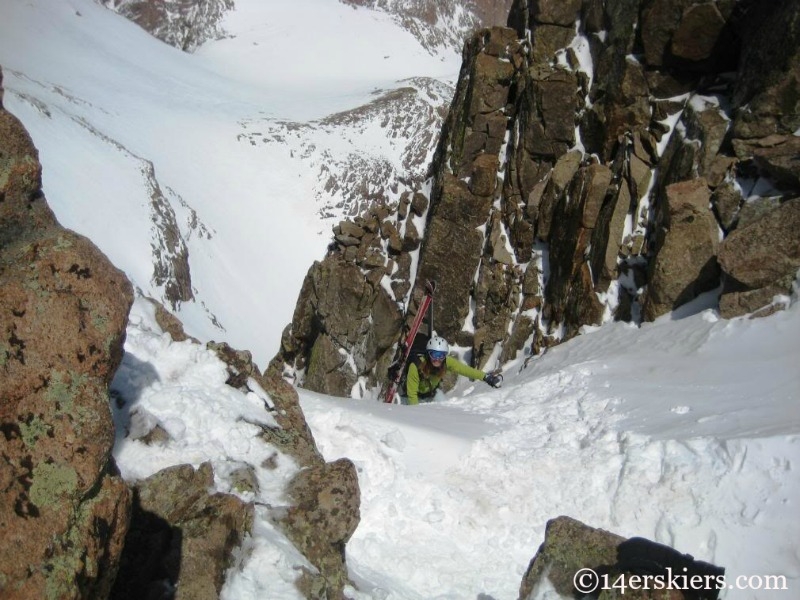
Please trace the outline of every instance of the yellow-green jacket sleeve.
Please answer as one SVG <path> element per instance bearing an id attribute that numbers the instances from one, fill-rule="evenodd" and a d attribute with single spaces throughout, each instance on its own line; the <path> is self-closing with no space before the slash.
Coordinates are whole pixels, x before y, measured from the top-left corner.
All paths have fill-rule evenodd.
<path id="1" fill-rule="evenodd" d="M 452 356 L 447 356 L 446 361 L 446 365 L 447 369 L 469 378 L 473 380 L 483 380 L 485 376 L 484 372 L 469 366 Z"/>

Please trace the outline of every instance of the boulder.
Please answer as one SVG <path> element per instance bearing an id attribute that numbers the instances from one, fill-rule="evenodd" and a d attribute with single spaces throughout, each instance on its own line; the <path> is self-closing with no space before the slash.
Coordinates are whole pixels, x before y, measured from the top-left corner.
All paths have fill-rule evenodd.
<path id="1" fill-rule="evenodd" d="M 544 541 L 529 565 L 520 587 L 519 600 L 534 600 L 551 587 L 561 598 L 584 597 L 612 598 L 617 596 L 637 600 L 687 600 L 692 599 L 717 600 L 719 593 L 719 583 L 724 581 L 725 568 L 695 559 L 668 546 L 638 537 L 628 539 L 610 532 L 592 527 L 566 516 L 561 516 L 547 522 Z M 679 576 L 687 576 L 687 580 L 700 583 L 685 587 L 685 593 L 680 588 L 683 580 Z"/>
<path id="2" fill-rule="evenodd" d="M 678 66 L 694 70 L 707 70 L 717 66 L 712 59 L 720 55 L 724 55 L 733 49 L 732 42 L 725 34 L 726 25 L 733 9 L 733 2 L 697 2 L 693 0 L 656 0 L 647 4 L 642 13 L 642 21 L 641 34 L 646 60 L 649 65 L 673 67 Z"/>
<path id="3" fill-rule="evenodd" d="M 360 519 L 360 493 L 355 466 L 349 459 L 340 459 L 334 462 L 315 466 L 300 471 L 290 484 L 288 493 L 292 503 L 285 516 L 279 522 L 289 538 L 319 571 L 318 574 L 306 573 L 299 585 L 307 598 L 325 598 L 329 600 L 342 600 L 344 587 L 349 582 L 345 560 L 345 545 L 355 531 Z"/>
<path id="4" fill-rule="evenodd" d="M 204 463 L 196 469 L 189 465 L 171 467 L 135 484 L 132 518 L 119 573 L 111 598 L 115 600 L 137 600 L 143 598 L 162 598 L 164 590 L 175 590 L 170 596 L 176 600 L 215 600 L 219 597 L 226 573 L 233 563 L 233 552 L 251 530 L 254 516 L 252 504 L 242 502 L 234 495 L 209 492 L 214 484 L 214 474 L 210 463 Z"/>
<path id="5" fill-rule="evenodd" d="M 704 61 L 712 57 L 717 46 L 727 21 L 720 12 L 716 3 L 707 2 L 689 6 L 684 10 L 672 36 L 670 47 L 671 54 L 678 59 L 696 62 Z"/>
<path id="6" fill-rule="evenodd" d="M 794 191 L 800 191 L 800 137 L 793 135 L 777 135 L 768 137 L 769 143 L 760 139 L 759 146 L 753 149 L 752 154 L 756 163 L 764 173 L 768 175 L 781 186 Z"/>
<path id="7" fill-rule="evenodd" d="M 769 303 L 774 295 L 780 294 L 789 295 L 800 268 L 800 197 L 785 202 L 745 227 L 737 228 L 720 245 L 718 260 L 725 278 L 725 284 L 720 302 L 720 312 L 723 317 L 730 318 L 754 311 Z"/>
<path id="8" fill-rule="evenodd" d="M 499 162 L 498 157 L 494 154 L 482 154 L 477 157 L 473 163 L 473 168 L 470 180 L 469 188 L 472 193 L 478 196 L 493 196 L 494 192 L 497 187 L 497 173 L 499 166 Z"/>
<path id="9" fill-rule="evenodd" d="M 530 11 L 531 16 L 535 23 L 542 23 L 558 25 L 568 27 L 574 26 L 581 9 L 581 0 L 538 0 L 537 2 L 533 2 Z"/>

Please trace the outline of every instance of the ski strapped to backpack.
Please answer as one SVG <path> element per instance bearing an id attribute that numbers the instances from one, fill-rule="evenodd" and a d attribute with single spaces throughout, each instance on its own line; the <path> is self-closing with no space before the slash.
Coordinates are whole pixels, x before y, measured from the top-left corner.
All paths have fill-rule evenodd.
<path id="1" fill-rule="evenodd" d="M 398 357 L 389 368 L 390 383 L 384 397 L 384 403 L 394 403 L 398 387 L 403 376 L 412 346 L 423 321 L 431 306 L 435 289 L 435 282 L 429 280 L 426 284 L 425 295 L 417 312 L 405 340 L 398 349 Z"/>

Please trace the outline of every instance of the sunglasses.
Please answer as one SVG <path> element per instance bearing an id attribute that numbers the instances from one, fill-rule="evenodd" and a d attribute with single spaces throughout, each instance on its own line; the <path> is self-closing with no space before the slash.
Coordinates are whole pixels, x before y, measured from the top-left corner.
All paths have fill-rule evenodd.
<path id="1" fill-rule="evenodd" d="M 443 351 L 429 351 L 429 355 L 431 359 L 432 360 L 436 361 L 440 361 L 445 359 L 447 355 L 447 353 Z"/>

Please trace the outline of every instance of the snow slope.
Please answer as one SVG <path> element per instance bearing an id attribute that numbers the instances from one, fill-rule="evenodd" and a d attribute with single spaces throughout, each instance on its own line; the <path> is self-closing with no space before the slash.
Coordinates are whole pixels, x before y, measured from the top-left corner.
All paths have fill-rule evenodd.
<path id="1" fill-rule="evenodd" d="M 322 0 L 238 0 L 223 24 L 230 37 L 208 44 L 191 56 L 163 43 L 115 13 L 90 0 L 5 0 L 0 7 L 0 63 L 4 71 L 5 107 L 23 121 L 40 153 L 45 196 L 62 224 L 92 239 L 145 295 L 164 299 L 164 286 L 153 283 L 153 268 L 163 236 L 154 224 L 153 198 L 164 197 L 187 247 L 195 300 L 175 306 L 189 333 L 205 341 L 213 339 L 252 351 L 258 363 L 264 366 L 277 350 L 282 329 L 289 323 L 303 278 L 310 264 L 323 255 L 330 237 L 330 222 L 320 220 L 320 180 L 326 154 L 316 157 L 311 169 L 298 148 L 331 147 L 331 131 L 305 126 L 303 139 L 290 144 L 279 136 L 254 141 L 253 134 L 354 109 L 374 100 L 374 91 L 405 87 L 404 77 L 457 77 L 461 58 L 455 54 L 432 56 L 385 14 Z M 385 130 L 360 133 L 349 145 L 387 152 Z"/>
<path id="2" fill-rule="evenodd" d="M 501 391 L 463 380 L 444 402 L 410 407 L 328 397 L 299 390 L 301 403 L 318 444 L 327 461 L 346 456 L 357 465 L 361 490 L 361 523 L 346 548 L 354 587 L 347 590 L 352 599 L 515 599 L 527 564 L 542 541 L 547 520 L 564 514 L 625 536 L 644 536 L 724 567 L 731 587 L 764 587 L 765 576 L 780 576 L 786 590 L 724 589 L 722 599 L 789 599 L 800 584 L 800 522 L 797 518 L 800 484 L 795 470 L 800 462 L 800 305 L 795 294 L 791 308 L 764 320 L 723 320 L 710 308 L 689 316 L 669 315 L 640 328 L 622 323 L 606 325 L 554 348 L 524 367 L 521 359 L 507 366 Z M 158 330 L 144 305 L 137 303 L 129 331 L 126 356 L 114 386 L 135 401 L 116 412 L 121 433 L 132 423 L 160 422 L 175 439 L 162 449 L 119 437 L 115 453 L 124 477 L 144 477 L 171 463 L 213 461 L 219 491 L 232 491 L 225 474 L 244 461 L 256 466 L 262 488 L 258 496 L 242 496 L 278 508 L 285 502 L 281 487 L 297 468 L 284 461 L 276 473 L 257 466 L 271 450 L 235 417 L 270 418 L 255 398 L 232 400 L 237 394 L 224 388 L 224 367 L 212 355 L 187 342 L 176 344 Z M 227 578 L 223 599 L 301 598 L 291 584 L 303 559 L 268 521 L 269 509 L 259 504 L 256 529 Z"/>

